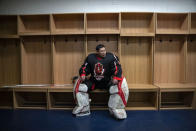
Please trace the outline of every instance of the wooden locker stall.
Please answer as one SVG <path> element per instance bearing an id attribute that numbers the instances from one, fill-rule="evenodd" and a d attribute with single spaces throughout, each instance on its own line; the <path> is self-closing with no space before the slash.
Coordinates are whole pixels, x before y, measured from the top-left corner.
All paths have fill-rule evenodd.
<path id="1" fill-rule="evenodd" d="M 157 87 L 153 85 L 153 38 L 149 37 L 122 37 L 121 40 L 121 63 L 123 71 L 123 75 L 124 75 L 127 81 L 130 90 L 130 94 L 128 103 L 127 108 L 131 110 L 134 109 L 143 109 L 141 110 L 148 109 L 152 109 L 154 110 L 158 108 L 158 103 L 157 105 L 158 97 L 158 89 Z"/>
<path id="2" fill-rule="evenodd" d="M 57 36 L 53 36 L 52 52 L 53 60 L 53 72 L 54 86 L 53 86 L 48 90 L 49 94 L 49 99 L 48 97 L 49 103 L 49 109 L 68 109 L 73 108 L 74 103 L 73 98 L 73 85 L 72 83 L 73 77 L 78 76 L 78 72 L 81 65 L 83 64 L 85 56 L 85 37 L 82 35 L 71 35 L 73 36 L 65 35 L 61 35 Z"/>
<path id="3" fill-rule="evenodd" d="M 162 36 L 157 36 L 155 40 L 155 48 L 154 75 L 154 81 L 156 86 L 160 87 L 160 109 L 188 109 L 192 108 L 193 97 L 194 93 L 194 86 L 186 83 L 186 70 L 187 48 L 187 37 L 183 35 L 160 35 Z M 188 99 L 189 103 L 187 105 L 187 101 Z"/>

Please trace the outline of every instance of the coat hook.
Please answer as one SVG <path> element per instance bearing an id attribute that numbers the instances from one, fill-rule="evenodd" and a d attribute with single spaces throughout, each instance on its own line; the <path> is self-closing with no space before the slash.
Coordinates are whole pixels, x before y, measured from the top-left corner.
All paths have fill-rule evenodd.
<path id="1" fill-rule="evenodd" d="M 75 40 L 76 43 L 78 41 L 76 37 Z"/>
<path id="2" fill-rule="evenodd" d="M 17 48 L 17 40 L 15 40 L 15 45 Z"/>
<path id="3" fill-rule="evenodd" d="M 190 41 L 191 42 L 193 42 L 192 38 Z"/>
<path id="4" fill-rule="evenodd" d="M 161 42 L 159 43 L 162 43 L 162 39 L 158 40 Z"/>
<path id="5" fill-rule="evenodd" d="M 170 39 L 169 42 L 172 42 L 174 40 Z"/>
<path id="6" fill-rule="evenodd" d="M 128 38 L 127 36 L 126 43 L 128 46 Z"/>
<path id="7" fill-rule="evenodd" d="M 110 41 L 108 36 L 107 38 L 107 42 L 109 42 Z"/>
<path id="8" fill-rule="evenodd" d="M 96 37 L 96 42 L 98 42 L 99 41 Z"/>
<path id="9" fill-rule="evenodd" d="M 65 38 L 65 42 L 68 42 L 68 40 L 69 39 Z"/>

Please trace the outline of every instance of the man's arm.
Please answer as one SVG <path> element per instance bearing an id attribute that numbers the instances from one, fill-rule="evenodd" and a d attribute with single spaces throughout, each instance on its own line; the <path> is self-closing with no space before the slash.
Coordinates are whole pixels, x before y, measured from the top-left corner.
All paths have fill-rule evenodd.
<path id="1" fill-rule="evenodd" d="M 80 77 L 89 75 L 90 73 L 90 67 L 88 61 L 88 57 L 87 57 L 84 62 L 84 63 L 79 70 L 79 73 Z"/>
<path id="2" fill-rule="evenodd" d="M 117 56 L 113 54 L 114 58 L 111 64 L 112 69 L 111 67 L 113 74 L 113 79 L 120 80 L 122 80 L 122 70 L 119 60 Z"/>

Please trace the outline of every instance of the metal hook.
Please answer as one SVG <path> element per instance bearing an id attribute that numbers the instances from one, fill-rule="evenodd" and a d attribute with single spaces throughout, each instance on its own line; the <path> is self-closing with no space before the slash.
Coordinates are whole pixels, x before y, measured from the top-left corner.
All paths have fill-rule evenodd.
<path id="1" fill-rule="evenodd" d="M 76 43 L 78 41 L 76 37 L 75 40 Z"/>
<path id="2" fill-rule="evenodd" d="M 96 40 L 97 43 L 99 41 L 97 37 Z"/>

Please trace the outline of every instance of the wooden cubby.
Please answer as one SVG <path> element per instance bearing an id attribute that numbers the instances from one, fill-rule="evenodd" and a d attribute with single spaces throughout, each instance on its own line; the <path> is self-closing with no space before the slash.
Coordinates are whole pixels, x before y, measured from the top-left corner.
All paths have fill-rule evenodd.
<path id="1" fill-rule="evenodd" d="M 18 29 L 17 26 L 17 15 L 0 15 L 0 38 L 19 38 L 17 34 L 18 33 L 17 30 Z"/>
<path id="2" fill-rule="evenodd" d="M 75 102 L 73 96 L 73 85 L 62 85 L 60 86 L 52 86 L 52 87 L 48 89 L 48 103 L 49 109 L 73 109 L 75 105 Z"/>
<path id="3" fill-rule="evenodd" d="M 187 46 L 187 61 L 186 70 L 187 68 L 186 73 L 186 82 L 189 83 L 194 83 L 196 86 L 196 67 L 195 69 L 196 65 L 196 35 L 191 35 L 190 37 L 189 35 Z"/>
<path id="4" fill-rule="evenodd" d="M 190 34 L 196 34 L 196 12 L 194 13 L 190 13 L 191 17 L 190 22 Z"/>
<path id="5" fill-rule="evenodd" d="M 18 39 L 0 39 L 0 85 L 8 85 L 19 84 L 20 82 L 21 73 L 20 70 L 20 43 Z"/>
<path id="6" fill-rule="evenodd" d="M 22 68 L 21 84 L 51 84 L 52 82 L 52 67 L 51 48 L 51 38 L 48 36 L 26 36 L 21 38 L 21 70 Z"/>
<path id="7" fill-rule="evenodd" d="M 126 109 L 129 110 L 157 110 L 158 108 L 158 88 L 155 88 L 152 86 L 153 89 L 139 89 L 138 84 L 134 89 L 130 89 L 130 91 L 127 105 Z M 140 87 L 144 88 L 142 87 L 145 87 L 141 85 Z"/>
<path id="8" fill-rule="evenodd" d="M 0 86 L 0 109 L 13 109 L 13 89 L 10 87 L 6 87 L 2 86 L 1 88 Z"/>
<path id="9" fill-rule="evenodd" d="M 86 34 L 119 34 L 120 25 L 119 22 L 119 13 L 87 13 L 86 16 Z"/>
<path id="10" fill-rule="evenodd" d="M 14 109 L 48 109 L 47 94 L 47 88 L 49 87 L 41 86 L 38 87 L 34 86 L 22 86 L 21 88 L 20 84 L 18 87 L 14 88 L 14 95 L 13 93 L 14 99 Z"/>
<path id="11" fill-rule="evenodd" d="M 194 109 L 193 105 L 194 103 L 194 99 L 193 99 L 195 91 L 195 89 L 188 88 L 188 86 L 186 87 L 185 88 L 183 84 L 179 89 L 179 84 L 178 87 L 177 85 L 175 89 L 175 86 L 171 86 L 173 87 L 171 88 L 167 86 L 163 87 L 162 88 L 160 91 L 160 104 L 159 106 L 161 110 L 166 109 Z"/>
<path id="12" fill-rule="evenodd" d="M 110 52 L 116 54 L 118 56 L 119 56 L 118 45 L 119 45 L 118 41 L 119 41 L 118 35 L 87 35 L 87 54 L 94 53 L 96 52 L 96 47 L 98 44 L 102 44 L 105 45 L 107 52 Z"/>
<path id="13" fill-rule="evenodd" d="M 79 13 L 81 14 L 52 14 L 51 17 L 51 34 L 54 35 L 61 35 L 66 34 L 64 35 L 79 34 L 85 34 L 85 25 L 84 18 L 85 20 L 84 15 L 85 17 L 84 13 Z"/>
<path id="14" fill-rule="evenodd" d="M 156 20 L 156 34 L 188 34 L 189 32 L 189 30 L 188 13 L 157 13 Z"/>
<path id="15" fill-rule="evenodd" d="M 123 12 L 125 13 L 121 13 L 121 28 L 120 35 L 123 36 L 154 36 L 155 34 L 155 14 L 153 13 L 133 13 Z"/>
<path id="16" fill-rule="evenodd" d="M 65 84 L 72 84 L 72 79 L 74 76 L 78 76 L 80 66 L 83 64 L 85 56 L 85 47 L 84 36 L 76 35 L 72 36 L 54 36 L 53 49 L 53 58 L 54 84 L 60 85 Z"/>
<path id="17" fill-rule="evenodd" d="M 50 35 L 50 15 L 19 15 L 18 18 L 18 31 L 19 35 Z"/>

